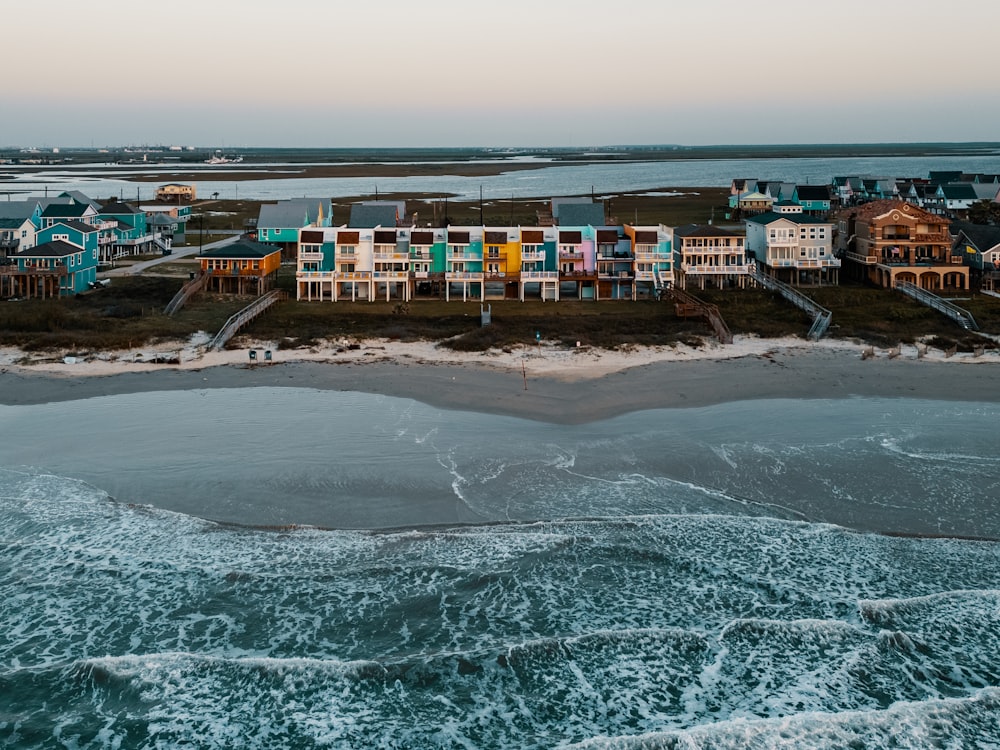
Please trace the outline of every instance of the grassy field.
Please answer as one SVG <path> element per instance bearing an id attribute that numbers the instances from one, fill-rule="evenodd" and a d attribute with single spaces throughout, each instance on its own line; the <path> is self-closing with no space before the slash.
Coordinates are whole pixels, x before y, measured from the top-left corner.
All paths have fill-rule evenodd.
<path id="1" fill-rule="evenodd" d="M 492 301 L 492 326 L 480 327 L 480 302 L 415 301 L 404 307 L 395 302 L 299 303 L 290 298 L 254 321 L 230 345 L 242 347 L 247 338 L 270 340 L 283 347 L 312 346 L 324 341 L 382 338 L 405 341 L 435 340 L 458 350 L 482 350 L 534 343 L 537 332 L 544 342 L 567 346 L 584 345 L 611 349 L 639 345 L 698 344 L 712 335 L 701 320 L 677 318 L 670 302 Z M 82 352 L 154 345 L 157 341 L 185 339 L 199 330 L 213 335 L 249 299 L 202 294 L 172 318 L 161 312 L 187 277 L 137 276 L 115 279 L 112 286 L 73 298 L 0 303 L 0 344 L 28 349 Z M 886 347 L 928 338 L 943 349 L 956 344 L 962 350 L 994 343 L 964 330 L 944 316 L 898 293 L 860 286 L 814 289 L 806 292 L 833 313 L 830 337 L 858 339 Z M 754 334 L 764 337 L 805 336 L 811 323 L 807 316 L 772 292 L 751 289 L 697 292 L 699 298 L 717 305 L 733 334 Z M 978 295 L 958 303 L 972 312 L 984 331 L 1000 335 L 1000 299 Z M 293 270 L 284 268 L 281 285 L 289 286 Z"/>

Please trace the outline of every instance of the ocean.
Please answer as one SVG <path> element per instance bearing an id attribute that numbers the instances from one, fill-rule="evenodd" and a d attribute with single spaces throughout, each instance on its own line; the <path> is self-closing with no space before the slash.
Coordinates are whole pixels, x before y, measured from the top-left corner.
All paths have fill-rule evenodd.
<path id="1" fill-rule="evenodd" d="M 359 393 L 272 387 L 130 394 L 30 406 L 0 406 L 0 535 L 0 746 L 15 748 L 757 748 L 1000 747 L 1000 456 L 996 404 L 890 399 L 744 401 L 693 409 L 649 410 L 576 426 L 436 408 L 411 400 Z"/>

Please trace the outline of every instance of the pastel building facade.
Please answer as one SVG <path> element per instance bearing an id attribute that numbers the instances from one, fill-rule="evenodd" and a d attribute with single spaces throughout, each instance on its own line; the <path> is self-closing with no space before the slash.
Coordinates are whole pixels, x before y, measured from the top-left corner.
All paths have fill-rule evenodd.
<path id="1" fill-rule="evenodd" d="M 673 268 L 674 282 L 680 289 L 692 289 L 744 287 L 752 283 L 751 272 L 753 265 L 746 254 L 745 235 L 711 225 L 688 225 L 670 230 L 674 264 Z"/>
<path id="2" fill-rule="evenodd" d="M 828 220 L 804 214 L 801 206 L 794 204 L 794 210 L 789 206 L 782 206 L 780 212 L 770 212 L 751 217 L 746 220 L 746 250 L 756 263 L 759 270 L 774 278 L 794 286 L 835 284 L 839 282 L 840 259 L 835 256 L 833 245 L 834 223 Z"/>
<path id="3" fill-rule="evenodd" d="M 297 256 L 297 299 L 311 301 L 408 300 L 424 297 L 451 299 L 525 299 L 633 300 L 640 296 L 653 296 L 672 284 L 673 262 L 669 229 L 663 225 L 611 227 L 578 226 L 512 227 L 451 226 L 434 228 L 385 226 L 308 227 L 300 229 Z"/>
<path id="4" fill-rule="evenodd" d="M 969 288 L 970 274 L 962 256 L 953 251 L 948 219 L 903 201 L 895 200 L 882 200 L 868 203 L 842 213 L 838 221 L 838 250 L 855 275 L 884 288 L 894 288 L 899 281 L 907 281 L 927 290 L 964 290 Z"/>

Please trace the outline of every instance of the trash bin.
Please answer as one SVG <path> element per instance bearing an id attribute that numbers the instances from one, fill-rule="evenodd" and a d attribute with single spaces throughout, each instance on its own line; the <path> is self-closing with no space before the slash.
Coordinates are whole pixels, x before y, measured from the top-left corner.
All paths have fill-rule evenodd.
<path id="1" fill-rule="evenodd" d="M 271 350 L 265 350 L 264 355 L 264 360 L 270 362 L 272 359 L 272 354 Z"/>
<path id="2" fill-rule="evenodd" d="M 250 350 L 249 353 L 249 358 L 251 361 L 255 361 L 257 357 L 257 352 L 254 350 Z"/>

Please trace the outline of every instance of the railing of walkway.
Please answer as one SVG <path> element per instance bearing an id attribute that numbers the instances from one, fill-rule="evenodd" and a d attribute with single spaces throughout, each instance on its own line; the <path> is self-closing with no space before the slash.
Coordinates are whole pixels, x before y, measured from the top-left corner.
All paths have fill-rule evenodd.
<path id="1" fill-rule="evenodd" d="M 717 307 L 703 301 L 681 289 L 671 288 L 666 292 L 674 302 L 679 315 L 683 317 L 703 317 L 710 325 L 720 343 L 725 344 L 733 344 L 733 338 Z"/>
<path id="2" fill-rule="evenodd" d="M 238 330 L 258 316 L 275 303 L 287 299 L 287 293 L 283 290 L 273 290 L 262 296 L 249 305 L 230 317 L 209 344 L 208 349 L 213 350 L 219 350 L 235 335 Z"/>
<path id="3" fill-rule="evenodd" d="M 832 313 L 793 287 L 777 279 L 767 275 L 758 268 L 754 268 L 752 274 L 755 281 L 768 290 L 776 292 L 797 307 L 813 317 L 813 322 L 806 337 L 815 340 L 822 338 L 828 330 L 832 317 Z"/>
<path id="4" fill-rule="evenodd" d="M 212 275 L 212 271 L 200 271 L 193 279 L 186 282 L 175 295 L 164 309 L 164 313 L 169 316 L 173 315 L 185 305 L 193 295 L 205 288 Z"/>
<path id="5" fill-rule="evenodd" d="M 897 280 L 895 285 L 896 289 L 924 304 L 940 312 L 959 323 L 965 329 L 978 331 L 979 327 L 971 313 L 964 309 L 908 281 Z"/>

